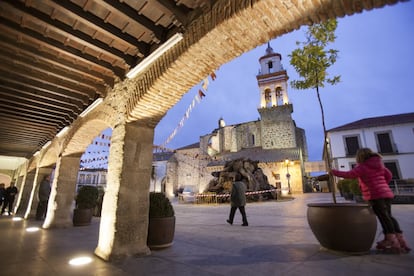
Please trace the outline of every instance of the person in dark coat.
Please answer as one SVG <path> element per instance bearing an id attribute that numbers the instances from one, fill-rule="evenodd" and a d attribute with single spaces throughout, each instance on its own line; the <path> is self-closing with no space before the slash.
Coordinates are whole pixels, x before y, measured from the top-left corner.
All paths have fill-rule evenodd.
<path id="1" fill-rule="evenodd" d="M 17 187 L 14 186 L 14 182 L 11 182 L 9 187 L 6 189 L 5 194 L 2 210 L 2 215 L 5 211 L 6 207 L 8 208 L 8 215 L 12 215 L 12 210 L 15 199 L 15 197 L 18 192 L 18 191 Z"/>
<path id="2" fill-rule="evenodd" d="M 230 211 L 229 218 L 226 222 L 232 225 L 233 223 L 234 218 L 236 210 L 239 209 L 240 212 L 242 216 L 242 222 L 243 222 L 242 226 L 248 226 L 248 223 L 246 214 L 245 210 L 246 200 L 246 186 L 244 182 L 240 180 L 242 180 L 241 174 L 240 173 L 236 173 L 235 178 L 235 180 L 232 185 L 231 194 L 231 207 Z"/>
<path id="3" fill-rule="evenodd" d="M 42 220 L 45 218 L 48 204 L 48 202 L 51 190 L 50 181 L 50 175 L 45 175 L 39 186 L 38 194 L 38 198 L 39 200 L 36 212 L 36 220 Z"/>
<path id="4" fill-rule="evenodd" d="M 2 206 L 4 199 L 4 198 L 6 194 L 5 184 L 3 183 L 1 183 L 0 186 L 0 206 Z"/>

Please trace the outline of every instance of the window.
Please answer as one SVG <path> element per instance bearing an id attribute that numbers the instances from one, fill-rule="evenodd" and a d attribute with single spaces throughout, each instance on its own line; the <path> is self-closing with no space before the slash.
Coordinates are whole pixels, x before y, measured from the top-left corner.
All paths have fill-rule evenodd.
<path id="1" fill-rule="evenodd" d="M 265 97 L 266 107 L 271 107 L 272 105 L 272 98 L 271 91 L 270 89 L 266 89 L 265 93 Z"/>
<path id="2" fill-rule="evenodd" d="M 346 155 L 349 156 L 355 156 L 357 151 L 360 147 L 359 142 L 359 137 L 357 136 L 349 136 L 344 138 L 345 142 L 345 147 Z"/>
<path id="3" fill-rule="evenodd" d="M 392 175 L 392 179 L 400 179 L 400 176 L 398 168 L 397 163 L 392 161 L 384 161 L 384 163 L 385 167 L 389 169 L 391 171 Z"/>
<path id="4" fill-rule="evenodd" d="M 378 151 L 381 153 L 392 153 L 394 152 L 393 145 L 391 138 L 391 136 L 389 132 L 385 132 L 381 133 L 377 133 L 376 135 L 378 147 Z"/>

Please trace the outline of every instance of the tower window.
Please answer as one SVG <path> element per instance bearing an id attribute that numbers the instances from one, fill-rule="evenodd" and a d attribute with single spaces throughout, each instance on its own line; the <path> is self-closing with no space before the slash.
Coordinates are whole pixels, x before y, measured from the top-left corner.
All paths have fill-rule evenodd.
<path id="1" fill-rule="evenodd" d="M 273 68 L 273 62 L 271 61 L 268 62 L 268 67 L 269 69 Z"/>

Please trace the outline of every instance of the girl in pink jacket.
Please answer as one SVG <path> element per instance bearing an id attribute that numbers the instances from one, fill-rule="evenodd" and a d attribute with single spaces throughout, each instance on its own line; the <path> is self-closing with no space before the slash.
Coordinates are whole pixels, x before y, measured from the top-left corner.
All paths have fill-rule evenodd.
<path id="1" fill-rule="evenodd" d="M 353 169 L 349 171 L 341 171 L 333 169 L 330 171 L 333 175 L 344 178 L 358 178 L 359 184 L 364 200 L 368 201 L 372 207 L 381 224 L 385 236 L 384 240 L 377 243 L 377 249 L 382 250 L 386 249 L 398 253 L 408 252 L 411 250 L 403 237 L 402 232 L 396 219 L 392 216 L 391 209 L 391 205 L 394 195 L 388 184 L 392 177 L 391 172 L 385 167 L 379 154 L 373 152 L 368 148 L 362 148 L 357 151 L 356 158 L 357 166 Z"/>

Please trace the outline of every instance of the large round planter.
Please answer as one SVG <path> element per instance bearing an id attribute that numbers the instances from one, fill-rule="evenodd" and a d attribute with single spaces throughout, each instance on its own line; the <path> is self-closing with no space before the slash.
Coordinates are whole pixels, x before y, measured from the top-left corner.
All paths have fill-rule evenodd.
<path id="1" fill-rule="evenodd" d="M 344 203 L 308 203 L 307 217 L 309 225 L 313 233 L 321 245 L 327 249 L 335 251 L 339 251 L 354 254 L 365 254 L 369 252 L 376 236 L 377 224 L 377 219 L 371 208 L 368 204 Z"/>
<path id="2" fill-rule="evenodd" d="M 76 209 L 78 208 L 74 209 L 73 218 L 73 225 L 76 226 L 83 226 L 90 225 L 91 223 L 92 218 L 94 209 Z"/>
<path id="3" fill-rule="evenodd" d="M 160 218 L 150 218 L 149 221 L 148 233 L 147 244 L 150 249 L 160 249 L 172 246 L 175 232 L 175 216 L 172 217 Z"/>

